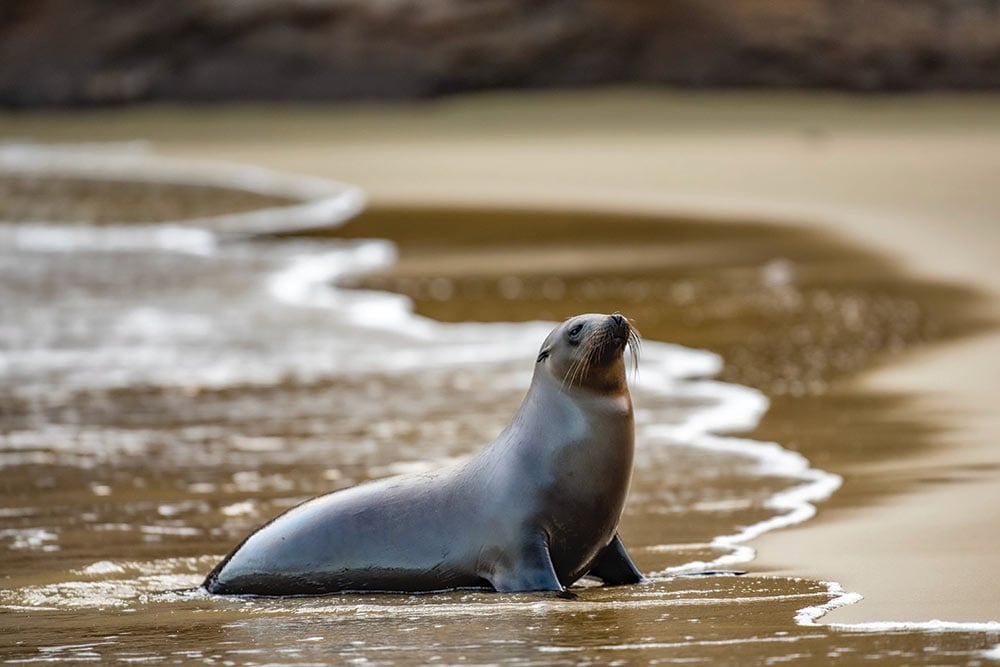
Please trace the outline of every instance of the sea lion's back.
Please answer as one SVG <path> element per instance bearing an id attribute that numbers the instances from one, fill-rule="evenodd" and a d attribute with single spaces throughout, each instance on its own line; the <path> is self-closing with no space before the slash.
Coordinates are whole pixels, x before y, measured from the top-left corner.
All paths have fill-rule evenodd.
<path id="1" fill-rule="evenodd" d="M 437 508 L 442 506 L 438 496 L 447 492 L 438 476 L 424 475 L 381 480 L 328 494 L 296 506 L 253 533 L 208 575 L 204 585 L 209 592 L 223 594 L 274 595 L 314 595 L 346 591 L 404 590 L 415 591 L 482 585 L 475 573 L 474 555 L 456 557 L 455 551 L 467 548 L 447 538 L 448 532 L 440 530 Z"/>

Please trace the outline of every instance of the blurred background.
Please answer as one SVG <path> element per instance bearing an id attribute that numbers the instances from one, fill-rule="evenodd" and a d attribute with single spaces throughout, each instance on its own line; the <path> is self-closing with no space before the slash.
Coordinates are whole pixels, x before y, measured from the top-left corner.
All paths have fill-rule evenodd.
<path id="1" fill-rule="evenodd" d="M 602 84 L 664 84 L 683 87 L 770 87 L 829 88 L 863 91 L 996 88 L 1000 83 L 1000 6 L 993 0 L 301 0 L 187 0 L 183 2 L 90 0 L 6 0 L 0 10 L 0 103 L 18 107 L 114 104 L 151 100 L 197 101 L 402 99 L 490 89 L 564 88 Z"/>

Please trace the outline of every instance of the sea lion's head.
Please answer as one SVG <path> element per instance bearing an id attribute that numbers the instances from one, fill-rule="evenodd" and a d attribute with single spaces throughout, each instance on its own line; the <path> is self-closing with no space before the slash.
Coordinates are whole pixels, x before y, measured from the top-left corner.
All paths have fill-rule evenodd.
<path id="1" fill-rule="evenodd" d="M 626 390 L 625 366 L 623 356 L 626 345 L 630 349 L 633 363 L 636 363 L 639 340 L 639 335 L 627 318 L 619 313 L 609 314 L 584 314 L 569 318 L 551 332 L 543 344 L 537 358 L 536 367 L 543 364 L 546 371 L 564 388 L 586 387 L 601 391 Z"/>

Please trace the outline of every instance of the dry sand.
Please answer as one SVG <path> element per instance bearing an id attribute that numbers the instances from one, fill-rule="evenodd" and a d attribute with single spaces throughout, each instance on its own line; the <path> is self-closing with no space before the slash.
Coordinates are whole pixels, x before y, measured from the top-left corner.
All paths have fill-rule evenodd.
<path id="1" fill-rule="evenodd" d="M 39 136 L 54 140 L 151 139 L 162 154 L 255 163 L 283 170 L 342 179 L 363 186 L 376 204 L 453 203 L 583 208 L 764 218 L 832 230 L 890 257 L 922 277 L 961 282 L 987 292 L 992 316 L 1000 311 L 1000 97 L 847 98 L 832 96 L 683 95 L 605 92 L 584 94 L 478 98 L 384 108 L 297 109 L 268 115 L 258 110 L 145 110 L 77 115 L 26 116 L 4 119 L 6 136 Z M 840 493 L 807 525 L 759 538 L 755 569 L 838 581 L 866 598 L 827 617 L 832 622 L 923 620 L 983 621 L 1000 619 L 1000 579 L 995 572 L 1000 546 L 1000 413 L 1000 334 L 989 334 L 910 353 L 904 362 L 862 374 L 857 386 L 908 395 L 894 419 L 932 419 L 939 427 L 938 446 L 898 461 L 838 470 L 848 480 Z M 892 488 L 875 506 L 858 507 L 849 500 L 854 486 Z"/>

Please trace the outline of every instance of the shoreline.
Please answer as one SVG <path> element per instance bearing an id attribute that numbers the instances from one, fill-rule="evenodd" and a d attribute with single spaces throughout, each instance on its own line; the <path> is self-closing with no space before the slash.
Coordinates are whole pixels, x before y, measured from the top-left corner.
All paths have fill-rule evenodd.
<path id="1" fill-rule="evenodd" d="M 348 181 L 363 187 L 376 205 L 434 203 L 538 206 L 643 211 L 670 214 L 701 211 L 712 217 L 764 217 L 835 234 L 886 255 L 919 277 L 964 283 L 983 291 L 989 300 L 987 317 L 1000 316 L 1000 225 L 996 224 L 1000 192 L 988 175 L 1000 172 L 1000 120 L 989 120 L 983 109 L 1000 110 L 1000 96 L 935 103 L 907 116 L 905 99 L 871 105 L 857 119 L 823 96 L 774 100 L 784 125 L 751 110 L 749 121 L 742 124 L 732 96 L 703 96 L 711 123 L 677 112 L 676 95 L 613 96 L 603 109 L 624 117 L 641 112 L 651 136 L 619 129 L 613 121 L 586 128 L 587 115 L 574 115 L 573 95 L 493 99 L 501 108 L 513 109 L 520 131 L 505 133 L 492 112 L 477 98 L 429 107 L 425 116 L 404 120 L 414 107 L 380 110 L 361 123 L 356 109 L 331 110 L 320 137 L 299 135 L 283 143 L 250 139 L 253 129 L 194 142 L 165 128 L 144 126 L 158 153 L 200 159 L 222 159 Z M 809 523 L 756 539 L 754 570 L 836 581 L 866 597 L 862 602 L 830 612 L 820 623 L 860 623 L 874 621 L 993 621 L 1000 585 L 993 572 L 1000 543 L 1000 517 L 989 508 L 1000 507 L 1000 456 L 991 445 L 1000 434 L 1000 420 L 989 401 L 1000 383 L 1000 334 L 993 332 L 916 351 L 858 376 L 843 388 L 904 395 L 895 418 L 934 422 L 936 447 L 862 470 L 837 470 L 849 483 L 887 485 L 891 495 L 863 508 L 837 506 L 841 491 Z M 72 125 L 72 117 L 48 118 L 20 117 L 10 133 L 58 140 Z M 531 131 L 530 120 L 555 111 L 570 115 L 569 128 L 586 132 L 580 143 L 572 132 L 542 137 Z M 144 110 L 95 113 L 94 118 L 142 119 Z M 124 140 L 144 125 L 139 121 L 114 130 Z M 673 113 L 676 123 L 659 129 L 650 118 Z M 110 130 L 103 125 L 87 139 L 106 140 Z M 489 125 L 482 138 L 470 131 L 479 121 Z M 555 99 L 555 108 L 545 109 L 538 99 Z M 353 134 L 359 126 L 368 128 L 361 138 Z"/>
<path id="2" fill-rule="evenodd" d="M 890 621 L 921 622 L 940 620 L 968 623 L 998 621 L 995 605 L 1000 589 L 991 573 L 995 568 L 997 512 L 1000 502 L 996 452 L 990 448 L 989 436 L 998 418 L 988 412 L 1000 360 L 1000 336 L 993 332 L 965 339 L 935 344 L 915 352 L 905 361 L 863 374 L 856 382 L 877 392 L 905 392 L 910 403 L 903 415 L 928 415 L 942 427 L 938 439 L 948 444 L 867 470 L 846 471 L 844 475 L 865 482 L 889 480 L 897 490 L 873 506 L 861 508 L 837 508 L 835 497 L 814 521 L 760 537 L 754 544 L 759 553 L 754 563 L 762 572 L 813 577 L 820 574 L 863 596 L 858 603 L 835 608 L 819 622 L 852 625 Z M 939 379 L 952 377 L 956 366 L 964 367 L 965 386 L 939 391 Z"/>

